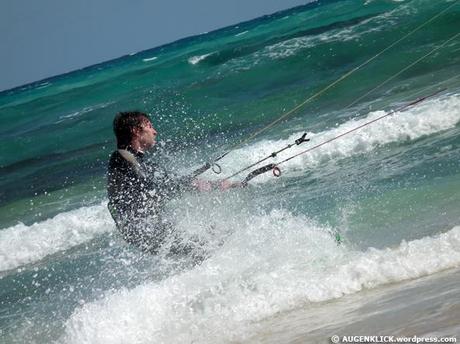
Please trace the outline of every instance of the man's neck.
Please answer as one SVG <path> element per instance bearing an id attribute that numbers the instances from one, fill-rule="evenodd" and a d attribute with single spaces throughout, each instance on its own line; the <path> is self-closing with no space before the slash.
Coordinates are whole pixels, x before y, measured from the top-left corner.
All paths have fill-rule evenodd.
<path id="1" fill-rule="evenodd" d="M 141 146 L 139 142 L 135 140 L 136 141 L 131 142 L 130 146 L 128 147 L 134 152 L 132 153 L 137 153 L 139 152 L 143 154 L 144 152 L 142 148 L 141 150 Z"/>
<path id="2" fill-rule="evenodd" d="M 126 150 L 128 151 L 134 155 L 140 157 L 144 156 L 145 152 L 143 150 L 134 148 L 133 146 L 129 145 L 129 146 L 122 148 L 117 148 L 120 149 Z"/>

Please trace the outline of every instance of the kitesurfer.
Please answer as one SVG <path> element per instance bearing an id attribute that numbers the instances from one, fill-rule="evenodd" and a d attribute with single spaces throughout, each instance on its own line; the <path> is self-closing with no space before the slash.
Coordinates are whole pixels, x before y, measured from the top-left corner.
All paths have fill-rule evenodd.
<path id="1" fill-rule="evenodd" d="M 147 163 L 145 157 L 146 152 L 155 145 L 157 133 L 146 113 L 135 111 L 118 113 L 114 118 L 113 127 L 117 142 L 117 149 L 112 153 L 108 166 L 108 182 L 107 186 L 109 202 L 108 206 L 119 230 L 126 241 L 150 253 L 156 253 L 167 237 L 173 234 L 173 226 L 162 217 L 165 205 L 168 201 L 188 191 L 209 191 L 217 188 L 223 190 L 240 185 L 226 181 L 211 182 L 187 176 L 183 177 L 178 177 L 170 173 L 157 163 L 153 162 Z"/>

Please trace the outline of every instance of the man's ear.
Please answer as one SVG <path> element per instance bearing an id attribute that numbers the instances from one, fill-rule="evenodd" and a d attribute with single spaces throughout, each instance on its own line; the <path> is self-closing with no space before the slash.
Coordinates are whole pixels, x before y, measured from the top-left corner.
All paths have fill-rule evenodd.
<path id="1" fill-rule="evenodd" d="M 140 129 L 136 127 L 134 128 L 132 128 L 131 131 L 132 137 L 137 137 L 140 131 Z"/>

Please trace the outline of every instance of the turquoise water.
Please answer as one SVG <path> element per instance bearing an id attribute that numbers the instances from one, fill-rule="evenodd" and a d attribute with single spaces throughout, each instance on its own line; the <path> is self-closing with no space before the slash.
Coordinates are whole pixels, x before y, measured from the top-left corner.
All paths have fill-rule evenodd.
<path id="1" fill-rule="evenodd" d="M 309 302 L 321 302 L 393 282 L 416 278 L 460 265 L 460 41 L 459 37 L 460 5 L 455 1 L 320 1 L 194 37 L 0 93 L 0 306 L 1 341 L 47 343 L 51 341 L 77 343 L 242 341 L 252 336 L 259 321 Z M 159 144 L 150 158 L 159 159 L 182 175 L 230 149 L 447 8 L 441 15 L 273 127 L 235 149 L 220 162 L 224 177 L 288 144 L 307 131 L 310 142 L 280 154 L 275 162 L 357 127 L 419 97 L 441 90 L 435 97 L 283 164 L 280 179 L 268 173 L 254 179 L 248 189 L 187 196 L 170 203 L 169 214 L 185 241 L 189 235 L 200 235 L 210 258 L 197 268 L 185 257 L 178 259 L 145 256 L 124 244 L 117 234 L 105 204 L 105 167 L 115 144 L 110 125 L 116 112 L 135 108 L 150 113 L 159 134 Z M 360 97 L 443 43 L 438 50 L 368 95 Z M 337 247 L 333 233 L 340 233 L 344 243 Z M 210 171 L 201 176 L 207 179 L 221 178 Z"/>

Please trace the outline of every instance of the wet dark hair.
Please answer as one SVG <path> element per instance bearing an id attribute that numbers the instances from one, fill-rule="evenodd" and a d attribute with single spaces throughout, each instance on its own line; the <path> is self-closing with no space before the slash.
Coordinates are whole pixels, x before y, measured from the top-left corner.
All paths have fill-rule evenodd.
<path id="1" fill-rule="evenodd" d="M 115 117 L 113 121 L 113 128 L 117 141 L 117 147 L 120 149 L 124 149 L 130 145 L 133 135 L 133 129 L 141 127 L 146 121 L 150 121 L 148 115 L 142 112 L 138 111 L 129 111 L 125 112 L 119 112 Z"/>

